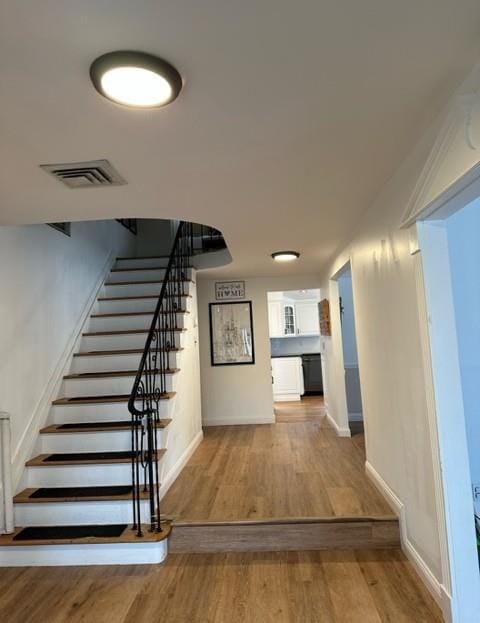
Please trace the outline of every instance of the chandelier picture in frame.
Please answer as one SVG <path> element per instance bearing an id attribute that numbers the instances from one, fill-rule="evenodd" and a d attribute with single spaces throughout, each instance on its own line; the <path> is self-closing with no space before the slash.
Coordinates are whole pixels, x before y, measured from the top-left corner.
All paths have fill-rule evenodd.
<path id="1" fill-rule="evenodd" d="M 246 365 L 255 363 L 252 305 L 251 301 L 237 301 L 233 302 L 209 303 L 210 321 L 211 359 L 212 366 L 225 365 Z"/>

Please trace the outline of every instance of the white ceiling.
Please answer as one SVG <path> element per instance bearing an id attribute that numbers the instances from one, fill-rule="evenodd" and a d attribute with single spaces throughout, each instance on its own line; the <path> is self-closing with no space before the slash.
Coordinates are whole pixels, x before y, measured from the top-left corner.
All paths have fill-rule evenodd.
<path id="1" fill-rule="evenodd" d="M 434 116 L 476 58 L 479 48 L 480 3 L 476 0 L 162 0 L 43 0 L 39 2 L 2 1 L 0 9 L 0 158 L 0 224 L 123 217 L 178 217 L 214 225 L 224 232 L 234 260 L 221 274 L 238 276 L 318 273 L 341 240 L 345 238 L 419 133 Z M 187 83 L 178 100 L 161 111 L 134 111 L 117 106 L 100 97 L 89 83 L 88 69 L 92 60 L 101 53 L 122 48 L 142 50 L 165 57 L 180 70 Z M 126 187 L 69 191 L 37 167 L 41 163 L 75 161 L 107 157 L 129 182 Z M 292 265 L 274 265 L 268 253 L 288 247 L 302 252 L 302 258 Z"/>

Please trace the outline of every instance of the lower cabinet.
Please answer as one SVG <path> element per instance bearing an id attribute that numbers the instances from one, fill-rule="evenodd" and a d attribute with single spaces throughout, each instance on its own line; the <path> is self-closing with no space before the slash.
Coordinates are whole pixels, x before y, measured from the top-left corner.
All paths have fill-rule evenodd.
<path id="1" fill-rule="evenodd" d="M 280 357 L 271 359 L 274 401 L 289 401 L 300 400 L 304 392 L 304 386 L 302 365 L 302 361 L 301 357 Z"/>

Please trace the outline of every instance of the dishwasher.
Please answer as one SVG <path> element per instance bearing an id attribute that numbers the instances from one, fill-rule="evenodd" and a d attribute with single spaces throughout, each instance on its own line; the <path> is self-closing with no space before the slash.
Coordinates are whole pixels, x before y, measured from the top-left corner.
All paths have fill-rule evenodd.
<path id="1" fill-rule="evenodd" d="M 323 384 L 321 362 L 320 354 L 304 354 L 302 357 L 302 363 L 304 382 L 305 395 L 314 395 L 323 394 Z"/>

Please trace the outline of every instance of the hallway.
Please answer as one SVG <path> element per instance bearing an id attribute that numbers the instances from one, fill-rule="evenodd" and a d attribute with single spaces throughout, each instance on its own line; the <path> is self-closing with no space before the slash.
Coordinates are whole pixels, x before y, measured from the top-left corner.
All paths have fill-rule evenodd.
<path id="1" fill-rule="evenodd" d="M 2 569 L 0 576 L 0 620 L 11 623 L 150 623 L 161 621 L 180 623 L 387 623 L 442 623 L 442 618 L 438 608 L 402 553 L 397 550 L 378 551 L 315 552 L 292 552 L 192 555 L 171 554 L 163 565 L 127 566 L 67 567 L 48 568 Z"/>
<path id="2" fill-rule="evenodd" d="M 321 400 L 315 396 L 299 403 L 276 403 L 277 424 L 268 425 L 205 427 L 203 441 L 162 501 L 162 513 L 177 520 L 208 521 L 310 517 L 373 516 L 393 516 L 393 512 L 367 477 L 364 470 L 365 454 L 363 433 L 350 438 L 339 438 L 328 425 Z"/>

